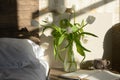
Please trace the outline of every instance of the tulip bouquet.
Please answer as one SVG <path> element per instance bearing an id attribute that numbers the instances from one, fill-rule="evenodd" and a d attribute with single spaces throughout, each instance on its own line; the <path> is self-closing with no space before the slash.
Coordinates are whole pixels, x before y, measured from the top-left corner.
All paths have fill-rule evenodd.
<path id="1" fill-rule="evenodd" d="M 82 22 L 80 23 L 76 23 L 75 20 L 75 13 L 74 15 L 74 20 L 73 24 L 69 19 L 63 19 L 59 21 L 59 25 L 55 24 L 53 24 L 53 23 L 48 26 L 44 26 L 43 32 L 44 31 L 48 28 L 51 28 L 52 29 L 52 33 L 51 33 L 53 37 L 54 47 L 54 55 L 55 59 L 58 58 L 64 63 L 64 70 L 68 72 L 74 71 L 77 70 L 77 64 L 75 60 L 73 48 L 73 43 L 75 43 L 78 54 L 81 54 L 79 55 L 83 56 L 83 60 L 81 62 L 85 59 L 86 56 L 85 51 L 89 52 L 91 51 L 83 46 L 81 41 L 82 41 L 83 38 L 84 40 L 84 36 L 88 35 L 92 36 L 97 37 L 96 35 L 89 32 L 84 31 L 84 26 L 85 28 L 88 24 L 92 24 L 95 20 L 95 17 L 91 16 L 88 16 L 86 20 L 82 20 Z M 65 57 L 63 58 L 64 57 L 60 55 L 66 50 L 67 50 L 65 54 Z"/>

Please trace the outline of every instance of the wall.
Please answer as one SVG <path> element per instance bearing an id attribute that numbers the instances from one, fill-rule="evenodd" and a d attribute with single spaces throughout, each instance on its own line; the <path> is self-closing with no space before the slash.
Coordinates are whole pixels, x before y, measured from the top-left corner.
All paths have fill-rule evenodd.
<path id="1" fill-rule="evenodd" d="M 119 0 L 39 0 L 40 19 L 39 20 L 40 24 L 44 25 L 43 20 L 47 19 L 51 19 L 51 22 L 58 22 L 56 21 L 64 17 L 68 17 L 67 16 L 66 14 L 59 15 L 55 15 L 51 12 L 49 11 L 53 10 L 58 7 L 62 5 L 68 8 L 72 7 L 72 5 L 76 5 L 76 21 L 81 21 L 83 19 L 87 18 L 88 15 L 92 15 L 96 17 L 96 21 L 92 24 L 87 26 L 85 29 L 86 31 L 90 31 L 100 37 L 99 38 L 87 37 L 85 38 L 88 40 L 87 44 L 84 44 L 84 46 L 85 46 L 93 52 L 89 53 L 86 52 L 87 56 L 86 55 L 86 60 L 89 60 L 99 58 L 106 58 L 110 59 L 111 58 L 112 46 L 111 42 L 112 40 L 110 36 L 111 36 L 110 29 L 113 25 L 119 22 L 120 22 L 120 15 L 119 17 L 120 11 L 119 12 L 120 7 L 119 4 Z M 57 61 L 54 60 L 53 55 L 53 48 L 52 37 L 48 35 L 50 35 L 50 31 L 48 30 L 46 33 L 47 37 L 44 35 L 40 36 L 42 37 L 41 40 L 42 42 L 46 42 L 49 43 L 49 46 L 47 50 L 46 51 L 46 58 L 49 63 L 51 67 L 62 67 L 61 63 Z M 81 61 L 82 57 L 77 54 L 76 55 L 76 59 L 79 63 Z M 76 50 L 75 53 L 77 53 Z M 106 56 L 107 54 L 107 58 Z"/>
<path id="2" fill-rule="evenodd" d="M 16 27 L 17 25 L 17 1 L 15 0 L 9 1 L 11 0 L 5 0 L 7 1 L 3 0 L 0 0 L 0 28 L 5 27 Z"/>
<path id="3" fill-rule="evenodd" d="M 18 6 L 17 10 L 18 22 L 19 29 L 20 28 L 27 27 L 31 26 L 31 23 L 32 19 L 38 20 L 38 14 L 39 16 L 38 8 L 39 10 L 38 4 L 39 6 L 39 1 L 37 0 L 17 0 L 17 8 Z"/>
<path id="4" fill-rule="evenodd" d="M 10 29 L 17 28 L 21 28 L 31 26 L 31 23 L 32 19 L 38 19 L 39 12 L 38 14 L 37 12 L 39 7 L 38 4 L 39 6 L 39 1 L 37 0 L 0 0 L 0 12 L 1 10 L 0 15 L 0 28 L 3 27 L 12 28 Z"/>

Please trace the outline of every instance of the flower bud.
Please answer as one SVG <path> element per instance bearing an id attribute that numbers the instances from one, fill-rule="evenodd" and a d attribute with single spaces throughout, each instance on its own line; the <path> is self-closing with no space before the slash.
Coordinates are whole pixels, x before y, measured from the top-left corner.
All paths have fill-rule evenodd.
<path id="1" fill-rule="evenodd" d="M 88 24 L 92 24 L 95 20 L 95 17 L 93 16 L 88 16 L 86 20 L 86 21 Z"/>
<path id="2" fill-rule="evenodd" d="M 76 6 L 74 5 L 72 5 L 72 10 L 76 11 L 74 10 L 76 10 Z"/>
<path id="3" fill-rule="evenodd" d="M 76 12 L 77 11 L 79 10 L 79 6 L 77 5 L 72 5 L 72 10 Z"/>

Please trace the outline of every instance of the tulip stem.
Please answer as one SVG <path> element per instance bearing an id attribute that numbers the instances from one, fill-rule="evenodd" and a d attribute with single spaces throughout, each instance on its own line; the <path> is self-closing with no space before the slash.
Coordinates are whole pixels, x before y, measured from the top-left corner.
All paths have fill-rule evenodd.
<path id="1" fill-rule="evenodd" d="M 80 28 L 81 29 L 87 25 L 89 23 L 87 23 Z"/>
<path id="2" fill-rule="evenodd" d="M 88 24 L 87 22 L 85 25 L 84 25 L 75 32 L 77 32 Z"/>
<path id="3" fill-rule="evenodd" d="M 74 11 L 74 25 L 75 23 L 75 9 Z"/>

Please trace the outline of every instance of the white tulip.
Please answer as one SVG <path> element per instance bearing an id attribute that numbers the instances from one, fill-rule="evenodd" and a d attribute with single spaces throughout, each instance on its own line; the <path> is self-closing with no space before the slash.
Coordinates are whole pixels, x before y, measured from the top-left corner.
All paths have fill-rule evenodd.
<path id="1" fill-rule="evenodd" d="M 48 37 L 48 36 L 52 36 L 51 32 L 52 34 L 52 29 L 51 28 L 47 28 L 43 33 L 44 35 Z"/>
<path id="2" fill-rule="evenodd" d="M 52 23 L 53 22 L 53 18 L 51 16 L 47 16 L 45 20 L 48 24 Z"/>
<path id="3" fill-rule="evenodd" d="M 74 5 L 72 5 L 72 10 L 76 11 L 74 10 L 76 10 L 76 6 Z"/>
<path id="4" fill-rule="evenodd" d="M 86 21 L 88 24 L 92 24 L 95 20 L 95 17 L 93 16 L 88 16 L 86 20 Z"/>
<path id="5" fill-rule="evenodd" d="M 72 10 L 74 11 L 78 11 L 79 9 L 78 5 L 72 5 Z"/>

